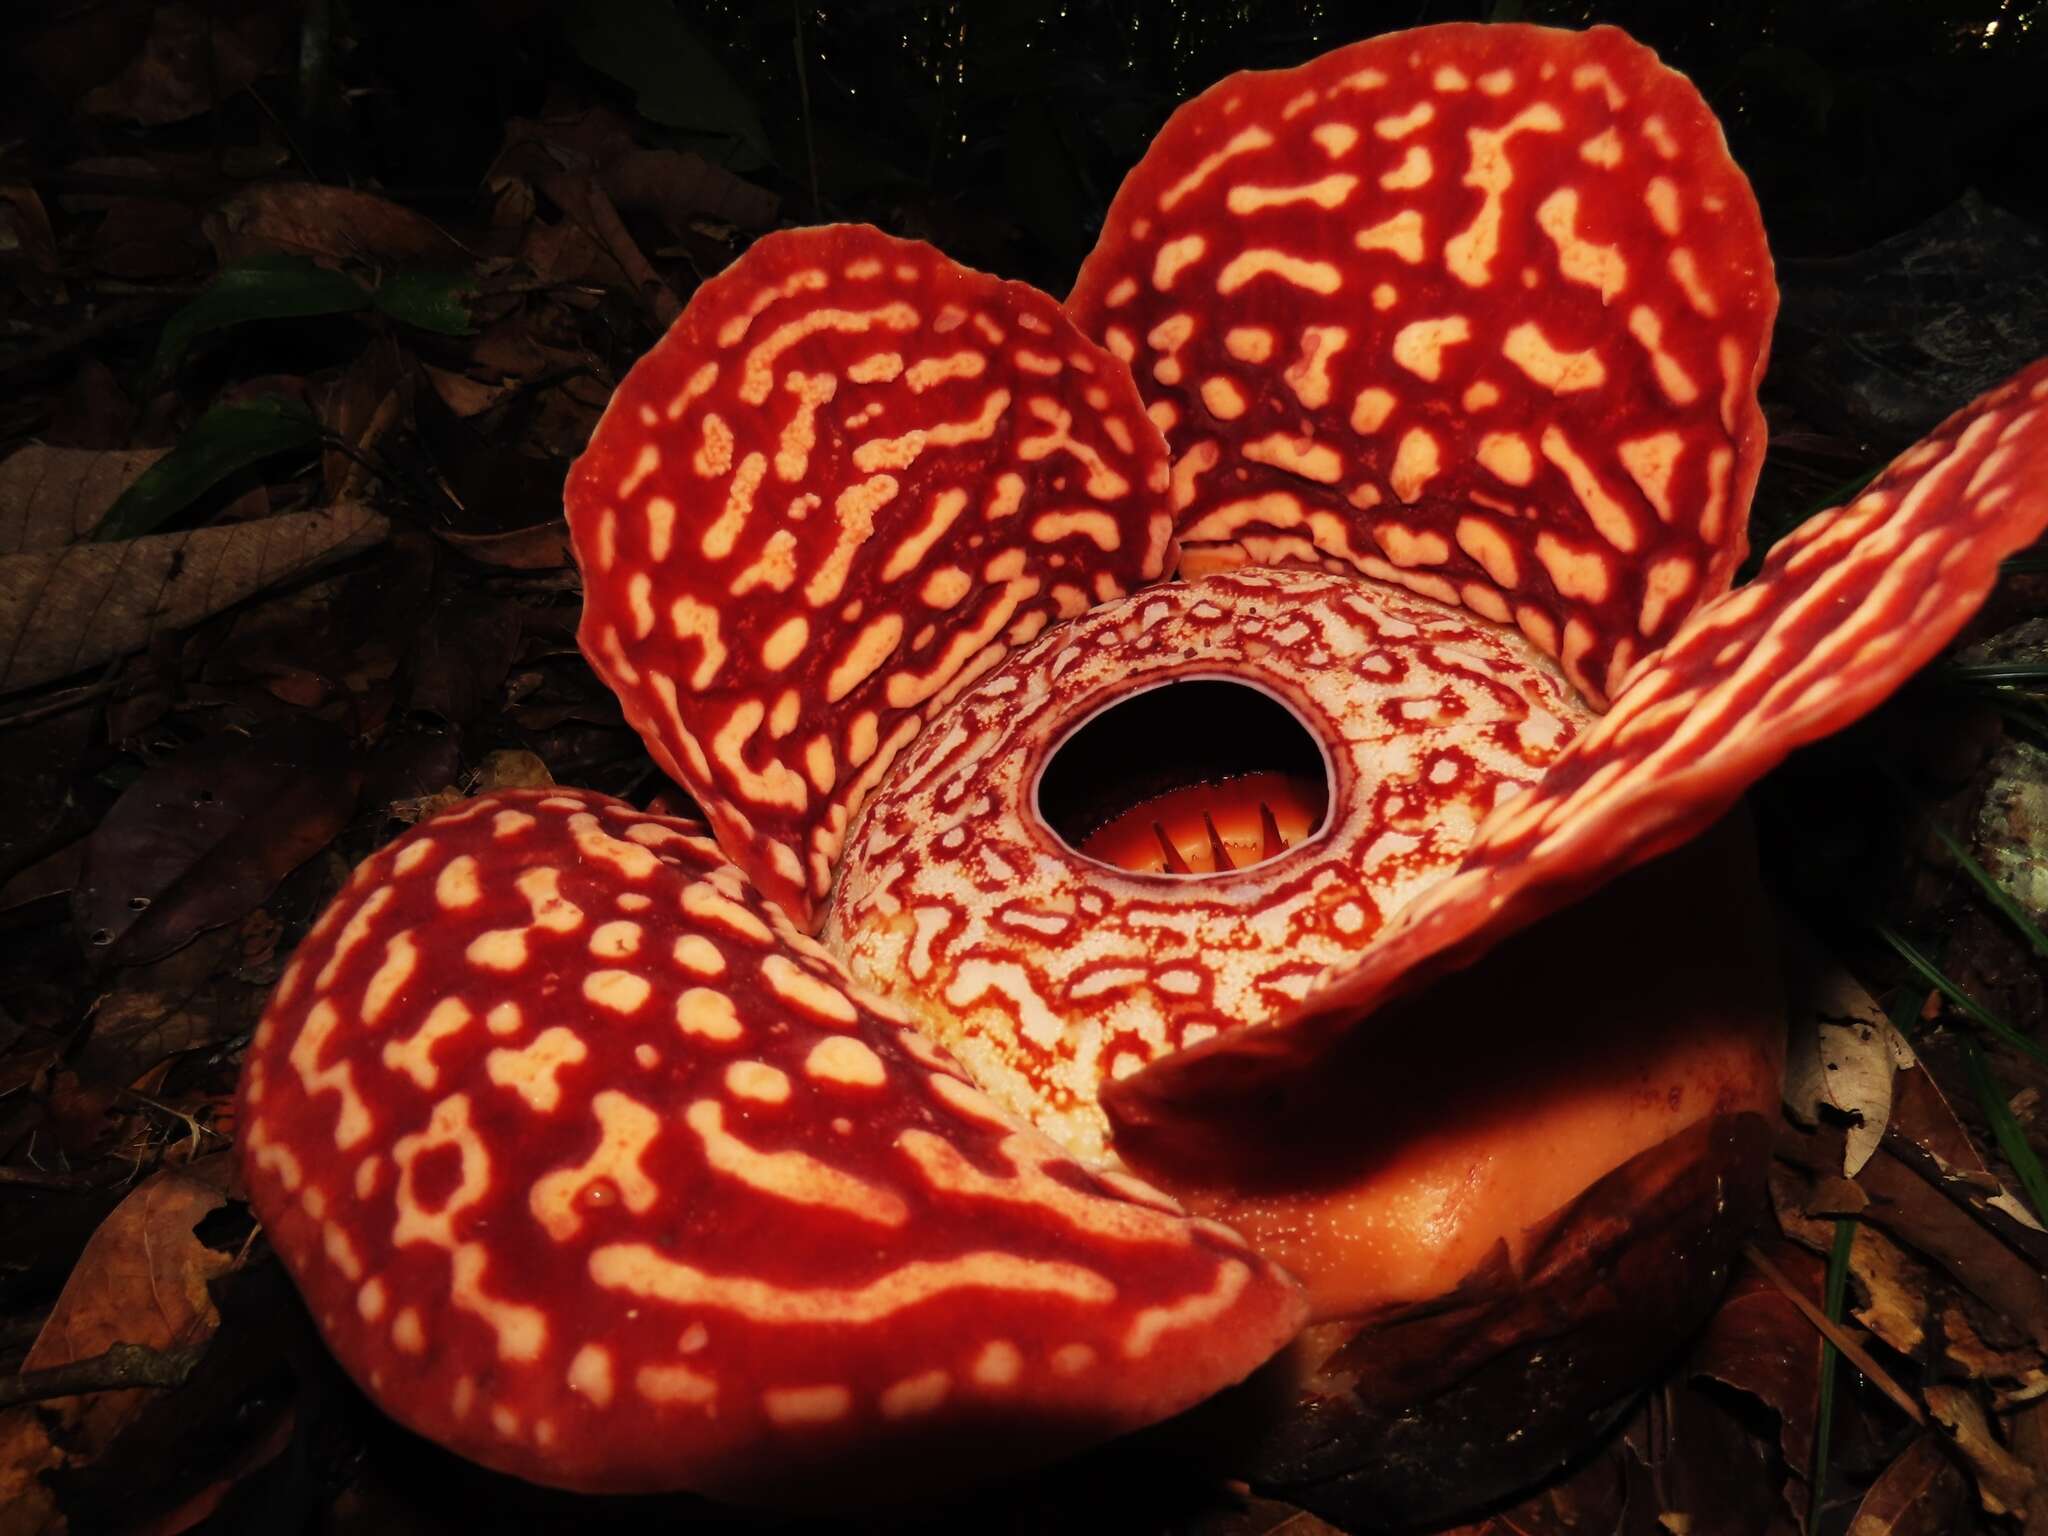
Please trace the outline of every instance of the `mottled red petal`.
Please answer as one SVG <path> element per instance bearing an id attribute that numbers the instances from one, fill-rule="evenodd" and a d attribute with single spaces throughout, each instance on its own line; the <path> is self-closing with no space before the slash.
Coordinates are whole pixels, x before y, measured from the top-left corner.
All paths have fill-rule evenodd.
<path id="1" fill-rule="evenodd" d="M 1192 1220 L 1135 1180 L 1091 1177 L 1042 1137 L 1007 1118 L 887 1004 L 853 989 L 840 965 L 750 889 L 701 828 L 585 792 L 536 790 L 481 798 L 423 824 L 367 861 L 300 947 L 251 1043 L 241 1089 L 242 1148 L 254 1207 L 339 1359 L 392 1416 L 464 1456 L 539 1482 L 589 1490 L 695 1489 L 773 1505 L 912 1498 L 1012 1470 L 1178 1411 L 1246 1374 L 1293 1335 L 1303 1311 L 1297 1290 L 1220 1226 Z"/>
<path id="2" fill-rule="evenodd" d="M 1276 1025 L 1220 1037 L 1104 1088 L 1104 1102 L 1118 1133 L 1165 1156 L 1211 1132 L 1217 1107 L 1253 1094 L 1274 1073 L 1298 1073 L 1384 1003 L 1472 961 L 1513 932 L 1706 829 L 1757 779 L 1801 745 L 1836 732 L 1871 710 L 1940 651 L 1985 601 L 2002 559 L 2048 529 L 2048 359 L 2043 359 L 1957 413 L 1897 460 L 1855 501 L 1816 516 L 1774 547 L 1755 580 L 1695 612 L 1663 651 L 1641 662 L 1607 715 L 1570 745 L 1534 788 L 1488 819 L 1455 873 L 1403 910 L 1382 942 L 1349 967 L 1331 970 L 1297 1010 Z M 1587 956 L 1588 985 L 1599 984 L 1600 957 Z"/>
<path id="3" fill-rule="evenodd" d="M 1620 31 L 1451 24 L 1371 38 L 1290 70 L 1233 75 L 1177 111 L 1123 186 L 1068 304 L 1085 330 L 1128 361 L 1173 451 L 1175 504 L 1190 565 L 1335 561 L 1524 629 L 1597 704 L 1700 603 L 1725 590 L 1745 551 L 1747 509 L 1765 445 L 1756 398 L 1777 298 L 1757 203 L 1697 90 Z"/>
<path id="4" fill-rule="evenodd" d="M 568 516 L 586 585 L 581 646 L 663 767 L 699 798 L 721 845 L 760 890 L 808 928 L 830 883 L 848 819 L 930 711 L 1048 624 L 1162 576 L 1173 556 L 1163 448 L 1122 365 L 1084 338 L 1049 296 L 954 264 L 933 248 L 844 224 L 772 234 L 697 292 L 673 329 L 624 379 L 565 489 Z"/>

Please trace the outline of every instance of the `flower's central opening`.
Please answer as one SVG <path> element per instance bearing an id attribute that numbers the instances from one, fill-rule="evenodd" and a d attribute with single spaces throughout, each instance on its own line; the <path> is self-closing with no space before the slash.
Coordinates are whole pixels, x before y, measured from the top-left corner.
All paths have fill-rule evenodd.
<path id="1" fill-rule="evenodd" d="M 1274 858 L 1318 834 L 1327 823 L 1332 790 L 1329 758 L 1298 713 L 1266 689 L 1233 679 L 1200 676 L 1173 680 L 1128 694 L 1094 713 L 1053 746 L 1039 777 L 1035 797 L 1040 818 L 1069 848 L 1097 862 L 1141 874 L 1199 876 L 1241 870 Z"/>

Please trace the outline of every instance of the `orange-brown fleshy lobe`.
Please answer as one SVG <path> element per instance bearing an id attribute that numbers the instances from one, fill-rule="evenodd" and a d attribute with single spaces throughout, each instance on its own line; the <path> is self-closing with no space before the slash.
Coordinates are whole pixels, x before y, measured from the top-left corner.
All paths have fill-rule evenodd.
<path id="1" fill-rule="evenodd" d="M 1267 1021 L 1300 1001 L 1319 972 L 1368 948 L 1387 917 L 1449 871 L 1489 814 L 1536 781 L 1591 716 L 1556 669 L 1517 633 L 1398 589 L 1316 572 L 1250 569 L 1151 589 L 1068 624 L 969 688 L 915 743 L 855 823 L 823 936 L 860 980 L 893 997 L 957 1055 L 984 1089 L 1083 1158 L 1107 1155 L 1099 1085 L 1220 1032 Z M 1297 713 L 1329 758 L 1332 803 L 1324 830 L 1276 858 L 1220 876 L 1191 878 L 1128 873 L 1075 852 L 1042 821 L 1035 800 L 1041 768 L 1074 728 L 1135 691 L 1210 676 L 1261 687 Z"/>
<path id="2" fill-rule="evenodd" d="M 542 1482 L 593 1490 L 694 1489 L 771 1503 L 906 1496 L 1015 1468 L 1177 1411 L 1243 1376 L 1287 1340 L 1302 1317 L 1296 1289 L 1220 1227 L 1190 1220 L 1134 1179 L 1105 1184 L 1003 1113 L 744 881 L 701 829 L 591 793 L 503 792 L 428 821 L 365 862 L 301 947 L 256 1032 L 243 1074 L 243 1145 L 253 1202 L 332 1348 L 375 1400 L 412 1428 L 474 1460 Z"/>
<path id="3" fill-rule="evenodd" d="M 1597 704 L 1700 603 L 1725 590 L 1744 552 L 1747 510 L 1765 445 L 1756 398 L 1777 298 L 1757 204 L 1698 91 L 1621 32 L 1452 23 L 1365 40 L 1290 70 L 1233 75 L 1178 110 L 1125 182 L 1067 304 L 1083 328 L 1128 362 L 1173 453 L 1173 503 L 1191 571 L 1230 561 L 1336 563 L 1522 628 Z"/>
<path id="4" fill-rule="evenodd" d="M 1475 959 L 1521 928 L 1706 829 L 1756 780 L 1797 747 L 1839 730 L 1870 711 L 1936 655 L 1985 601 L 2004 557 L 2036 540 L 2048 526 L 2048 359 L 2041 359 L 1955 414 L 1897 459 L 1856 500 L 1813 517 L 1773 547 L 1756 579 L 1699 610 L 1627 679 L 1611 711 L 1569 746 L 1533 790 L 1490 817 L 1454 872 L 1398 915 L 1375 947 L 1320 979 L 1310 996 L 1271 1029 L 1239 1032 L 1163 1062 L 1104 1093 L 1118 1135 L 1147 1142 L 1159 1162 L 1213 1143 L 1218 1114 L 1281 1078 L 1316 1072 L 1318 1059 L 1385 1003 Z"/>
<path id="5" fill-rule="evenodd" d="M 760 890 L 806 928 L 814 927 L 850 817 L 932 710 L 1049 625 L 1160 577 L 1174 558 L 1163 449 L 1123 366 L 1081 335 L 1048 295 L 959 266 L 927 245 L 895 239 L 867 226 L 841 225 L 773 233 L 698 290 L 672 330 L 626 377 L 567 483 L 565 502 L 586 591 L 580 643 L 659 763 L 701 802 L 721 845 Z"/>

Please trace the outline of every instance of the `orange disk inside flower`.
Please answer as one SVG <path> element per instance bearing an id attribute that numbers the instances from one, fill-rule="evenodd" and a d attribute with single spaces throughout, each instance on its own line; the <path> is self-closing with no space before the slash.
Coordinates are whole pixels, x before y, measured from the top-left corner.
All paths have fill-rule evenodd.
<path id="1" fill-rule="evenodd" d="M 1234 870 L 1277 857 L 1306 838 L 1319 824 L 1327 808 L 1327 788 L 1314 780 L 1280 771 L 1263 771 L 1165 792 L 1142 801 L 1081 840 L 1078 848 L 1089 856 L 1133 873 L 1209 874 Z"/>

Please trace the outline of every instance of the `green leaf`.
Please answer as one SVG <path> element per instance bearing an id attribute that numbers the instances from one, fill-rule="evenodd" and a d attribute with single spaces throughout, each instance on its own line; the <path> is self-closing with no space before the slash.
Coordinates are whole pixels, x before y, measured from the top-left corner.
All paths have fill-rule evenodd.
<path id="1" fill-rule="evenodd" d="M 95 543 L 122 540 L 150 533 L 164 525 L 230 475 L 273 454 L 318 443 L 322 431 L 313 417 L 302 409 L 275 398 L 215 407 L 202 416 L 170 452 L 145 471 L 112 505 L 90 535 Z"/>
<path id="2" fill-rule="evenodd" d="M 467 335 L 475 332 L 467 300 L 477 292 L 476 284 L 468 274 L 451 272 L 409 271 L 386 276 L 372 295 L 377 310 L 408 326 L 444 335 Z"/>
<path id="3" fill-rule="evenodd" d="M 638 113 L 653 123 L 740 143 L 752 157 L 738 164 L 729 159 L 728 169 L 747 170 L 774 163 L 773 152 L 754 102 L 680 16 L 670 0 L 577 0 L 566 21 L 569 40 L 584 63 L 633 90 Z"/>
<path id="4" fill-rule="evenodd" d="M 1805 1531 L 1812 1533 L 1818 1526 L 1826 1489 L 1831 1451 L 1832 1425 L 1837 1369 L 1837 1349 L 1831 1340 L 1822 1339 L 1816 1440 L 1813 1464 L 1813 1484 Z M 1841 1322 L 1856 1225 L 1852 1218 L 1838 1218 L 1827 1273 L 1824 1299 L 1826 1316 L 1832 1321 Z"/>
<path id="5" fill-rule="evenodd" d="M 1974 1088 L 2002 1152 L 2018 1178 L 2035 1213 L 2048 1212 L 2048 1175 L 2010 1107 L 2004 1091 L 1996 1082 L 1980 1047 L 1973 1041 L 1966 1039 L 1962 1042 L 1965 1063 Z"/>
<path id="6" fill-rule="evenodd" d="M 369 294 L 350 277 L 300 257 L 276 256 L 260 258 L 225 268 L 208 288 L 165 323 L 154 365 L 159 378 L 169 374 L 197 338 L 219 329 L 258 320 L 313 317 L 357 311 L 371 303 Z"/>
<path id="7" fill-rule="evenodd" d="M 2048 1065 L 2048 1047 L 2024 1035 L 1972 997 L 1941 971 L 1936 964 L 1901 935 L 1882 923 L 1874 923 L 1874 931 L 1903 958 L 1926 983 L 1941 993 L 1965 1015 L 2013 1048 Z"/>
<path id="8" fill-rule="evenodd" d="M 2018 929 L 2038 955 L 2048 959 L 2048 938 L 2019 904 L 1952 834 L 1937 823 L 1931 827 L 1938 839 L 1969 876 L 1988 900 Z"/>

